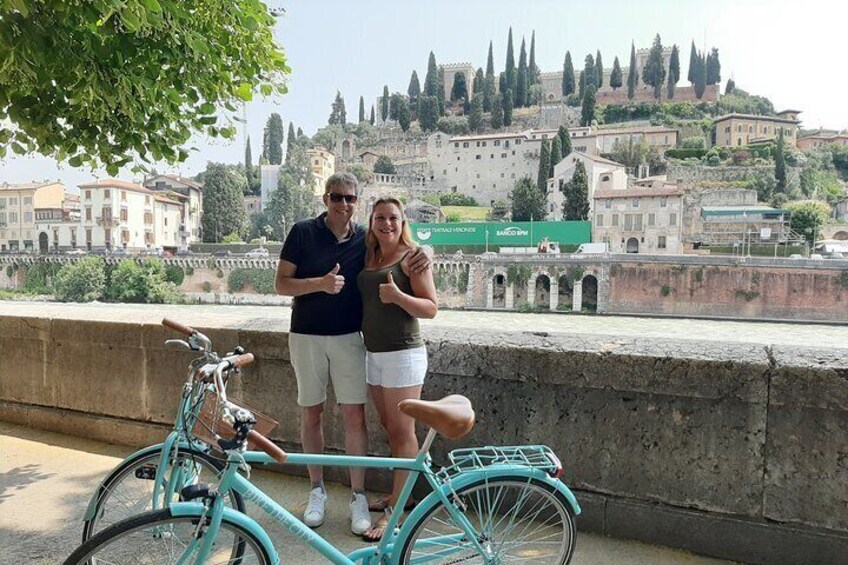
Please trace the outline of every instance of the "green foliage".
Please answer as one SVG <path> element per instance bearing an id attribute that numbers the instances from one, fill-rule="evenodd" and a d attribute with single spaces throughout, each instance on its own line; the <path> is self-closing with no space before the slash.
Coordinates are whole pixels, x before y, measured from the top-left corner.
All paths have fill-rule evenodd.
<path id="1" fill-rule="evenodd" d="M 512 217 L 513 221 L 529 221 L 531 218 L 535 220 L 543 220 L 546 215 L 546 197 L 545 192 L 540 191 L 530 178 L 523 177 L 517 180 L 510 194 Z"/>
<path id="2" fill-rule="evenodd" d="M 186 273 L 179 265 L 165 264 L 165 280 L 177 286 L 179 286 L 183 283 Z"/>
<path id="3" fill-rule="evenodd" d="M 457 102 L 461 103 L 469 98 L 469 96 L 466 78 L 464 72 L 458 72 L 454 73 L 454 74 L 450 97 L 450 102 Z"/>
<path id="4" fill-rule="evenodd" d="M 774 160 L 775 162 L 775 177 L 776 181 L 775 192 L 778 193 L 786 194 L 787 190 L 786 179 L 786 168 L 783 131 L 781 128 L 775 148 Z"/>
<path id="5" fill-rule="evenodd" d="M 230 233 L 222 238 L 222 243 L 226 244 L 239 243 L 244 243 L 241 237 L 238 233 Z"/>
<path id="6" fill-rule="evenodd" d="M 609 158 L 616 162 L 623 164 L 627 167 L 634 168 L 647 163 L 653 172 L 663 169 L 665 165 L 661 151 L 658 147 L 650 145 L 646 139 L 642 138 L 634 143 L 631 138 L 626 141 L 621 140 L 613 144 L 613 151 L 609 154 Z"/>
<path id="7" fill-rule="evenodd" d="M 571 137 L 567 129 L 563 124 L 558 129 L 557 135 L 560 140 L 561 149 L 561 153 L 562 159 L 569 155 L 572 151 Z"/>
<path id="8" fill-rule="evenodd" d="M 503 107 L 503 123 L 504 127 L 509 127 L 512 123 L 512 119 L 514 103 L 513 98 L 513 91 L 509 88 L 504 94 L 502 101 Z"/>
<path id="9" fill-rule="evenodd" d="M 563 75 L 561 87 L 562 96 L 567 97 L 575 92 L 574 70 L 570 52 L 566 50 L 563 67 Z"/>
<path id="10" fill-rule="evenodd" d="M 677 45 L 673 45 L 669 63 L 668 75 L 667 94 L 668 99 L 673 99 L 676 85 L 680 77 L 680 70 L 679 53 Z"/>
<path id="11" fill-rule="evenodd" d="M 521 313 L 538 313 L 546 310 L 540 306 L 531 303 L 525 300 L 520 302 L 515 305 L 515 310 Z"/>
<path id="12" fill-rule="evenodd" d="M 544 195 L 547 191 L 547 179 L 548 181 L 551 166 L 550 163 L 550 147 L 547 140 L 542 140 L 540 150 L 539 162 L 536 185 L 538 191 Z M 517 186 L 521 181 L 516 182 L 516 188 Z"/>
<path id="13" fill-rule="evenodd" d="M 52 293 L 52 282 L 62 267 L 57 264 L 40 262 L 29 265 L 26 271 L 26 275 L 23 289 L 27 292 L 35 294 L 48 294 Z"/>
<path id="14" fill-rule="evenodd" d="M 815 200 L 809 200 L 805 201 L 796 201 L 787 203 L 784 207 L 791 212 L 790 228 L 805 237 L 808 243 L 812 244 L 820 237 L 822 226 L 826 224 L 831 214 L 831 208 L 826 202 Z"/>
<path id="15" fill-rule="evenodd" d="M 696 283 L 700 283 L 703 281 L 704 269 L 705 268 L 701 267 L 695 272 L 694 278 Z"/>
<path id="16" fill-rule="evenodd" d="M 262 1 L 187 3 L 182 0 L 105 0 L 68 3 L 37 0 L 12 0 L 0 3 L 0 58 L 3 62 L 3 79 L 0 83 L 0 123 L 12 124 L 0 128 L 0 159 L 9 147 L 18 155 L 34 151 L 74 166 L 105 167 L 109 175 L 117 175 L 120 167 L 131 163 L 135 153 L 144 163 L 184 161 L 189 155 L 185 145 L 196 131 L 214 137 L 234 138 L 235 130 L 231 120 L 238 115 L 237 102 L 251 100 L 255 89 L 266 95 L 285 92 L 286 59 L 271 35 L 276 22 Z"/>
<path id="17" fill-rule="evenodd" d="M 682 140 L 681 147 L 687 149 L 702 149 L 706 147 L 706 138 L 699 136 L 697 137 L 688 137 Z"/>
<path id="18" fill-rule="evenodd" d="M 585 272 L 583 268 L 578 267 L 567 270 L 567 277 L 572 283 L 572 284 L 582 280 L 584 276 Z"/>
<path id="19" fill-rule="evenodd" d="M 401 98 L 398 102 L 398 108 L 397 115 L 398 123 L 405 134 L 410 128 L 412 116 L 409 103 L 406 98 Z"/>
<path id="20" fill-rule="evenodd" d="M 507 282 L 514 286 L 522 286 L 526 284 L 532 274 L 532 270 L 529 266 L 519 265 L 510 265 L 507 270 Z"/>
<path id="21" fill-rule="evenodd" d="M 284 138 L 284 131 L 282 117 L 277 113 L 272 113 L 269 117 L 264 128 L 263 139 L 263 156 L 267 159 L 269 164 L 278 165 L 282 163 L 282 145 Z"/>
<path id="22" fill-rule="evenodd" d="M 662 88 L 666 75 L 666 71 L 662 52 L 663 49 L 659 33 L 657 34 L 649 53 L 648 58 L 642 70 L 642 80 L 647 85 L 653 86 L 654 97 L 658 99 L 661 97 Z"/>
<path id="23" fill-rule="evenodd" d="M 460 293 L 464 294 L 467 292 L 469 280 L 469 271 L 465 268 L 461 269 L 457 278 L 457 288 Z M 848 277 L 845 278 L 848 279 Z M 848 286 L 845 287 L 848 288 Z"/>
<path id="24" fill-rule="evenodd" d="M 243 203 L 243 197 L 247 184 L 246 178 L 232 165 L 209 162 L 203 174 L 204 190 L 202 224 L 204 242 L 216 242 L 226 234 L 235 233 L 241 234 L 245 225 L 245 215 Z"/>
<path id="25" fill-rule="evenodd" d="M 843 270 L 837 278 L 837 282 L 840 288 L 844 290 L 848 290 L 848 270 Z"/>
<path id="26" fill-rule="evenodd" d="M 211 292 L 212 288 L 212 284 L 208 281 L 204 281 L 201 286 L 204 292 Z"/>
<path id="27" fill-rule="evenodd" d="M 635 90 L 638 85 L 638 72 L 636 72 L 637 67 L 636 65 L 635 44 L 632 42 L 629 68 L 627 81 L 628 93 L 628 99 L 633 99 L 635 94 Z"/>
<path id="28" fill-rule="evenodd" d="M 454 193 L 438 193 L 439 203 L 436 205 L 445 206 L 478 206 L 477 202 L 473 197 L 460 193 Z"/>
<path id="29" fill-rule="evenodd" d="M 616 55 L 610 77 L 610 85 L 615 91 L 622 86 L 622 72 L 619 61 Z"/>
<path id="30" fill-rule="evenodd" d="M 563 203 L 563 218 L 566 220 L 583 220 L 587 219 L 589 211 L 588 184 L 588 176 L 583 162 L 578 160 L 571 180 L 567 182 L 563 188 L 565 199 Z"/>
<path id="31" fill-rule="evenodd" d="M 690 69 L 690 73 L 692 77 L 694 90 L 697 98 L 700 100 L 704 94 L 707 83 L 707 75 L 706 64 L 702 53 L 698 52 L 695 57 L 693 65 Z"/>
<path id="32" fill-rule="evenodd" d="M 475 133 L 479 133 L 483 126 L 483 96 L 478 95 L 473 98 L 470 111 L 467 122 L 469 131 Z"/>
<path id="33" fill-rule="evenodd" d="M 457 223 L 462 221 L 462 217 L 460 213 L 456 212 L 451 212 L 447 214 L 446 213 L 445 221 L 448 223 Z"/>
<path id="34" fill-rule="evenodd" d="M 669 296 L 675 289 L 671 287 L 668 285 L 663 285 L 660 290 L 661 295 L 665 297 Z"/>
<path id="35" fill-rule="evenodd" d="M 184 272 L 185 276 L 190 276 L 194 275 L 195 271 L 194 267 L 193 267 L 189 265 L 185 267 Z"/>
<path id="36" fill-rule="evenodd" d="M 491 113 L 491 127 L 496 130 L 500 129 L 503 125 L 503 119 L 504 115 L 503 108 L 503 99 L 499 91 L 494 97 L 493 101 L 493 105 Z"/>
<path id="37" fill-rule="evenodd" d="M 721 97 L 716 104 L 716 109 L 720 114 L 731 113 L 759 114 L 766 115 L 774 115 L 775 110 L 771 101 L 765 97 L 752 95 L 739 88 L 735 88 L 732 92 Z"/>
<path id="38" fill-rule="evenodd" d="M 582 100 L 581 117 L 581 126 L 591 126 L 594 119 L 596 100 L 596 90 L 594 84 L 589 84 L 586 89 L 585 93 Z"/>
<path id="39" fill-rule="evenodd" d="M 515 107 L 523 107 L 527 105 L 528 91 L 528 78 L 527 57 L 524 38 L 522 38 L 517 74 L 516 79 L 515 97 L 513 102 Z"/>
<path id="40" fill-rule="evenodd" d="M 737 289 L 735 292 L 735 296 L 738 298 L 743 298 L 749 302 L 756 298 L 761 294 L 757 291 L 749 290 Z"/>
<path id="41" fill-rule="evenodd" d="M 424 95 L 419 98 L 418 118 L 421 129 L 425 132 L 435 131 L 440 115 L 438 98 L 435 96 Z"/>
<path id="42" fill-rule="evenodd" d="M 335 99 L 331 106 L 331 113 L 328 119 L 328 125 L 339 125 L 343 126 L 347 123 L 345 105 L 344 100 L 339 91 L 337 91 Z"/>
<path id="43" fill-rule="evenodd" d="M 512 28 L 510 26 L 508 37 L 508 42 L 505 63 L 504 75 L 505 81 L 505 87 L 500 89 L 501 93 L 509 90 L 515 92 L 516 82 L 516 73 L 513 44 Z"/>
<path id="44" fill-rule="evenodd" d="M 105 297 L 112 301 L 130 303 L 170 303 L 182 301 L 174 283 L 167 281 L 165 265 L 159 260 L 154 258 L 148 258 L 139 263 L 131 259 L 122 260 L 112 271 Z"/>
<path id="45" fill-rule="evenodd" d="M 706 64 L 706 84 L 718 84 L 721 80 L 721 72 L 720 74 L 721 67 L 719 59 L 718 48 L 712 48 L 710 53 L 707 55 Z"/>
<path id="46" fill-rule="evenodd" d="M 692 148 L 674 148 L 666 150 L 665 155 L 667 158 L 678 159 L 682 159 L 695 158 L 700 159 L 705 156 L 708 152 L 706 149 Z"/>
<path id="47" fill-rule="evenodd" d="M 313 216 L 313 191 L 314 181 L 308 156 L 304 147 L 299 144 L 293 147 L 290 155 L 287 155 L 286 164 L 280 168 L 277 189 L 271 193 L 266 210 L 266 218 L 271 227 L 271 238 L 282 242 L 295 222 Z"/>
<path id="48" fill-rule="evenodd" d="M 96 257 L 85 257 L 79 261 L 63 266 L 58 273 L 54 281 L 54 294 L 57 299 L 64 302 L 88 302 L 102 298 L 105 289 L 106 277 L 103 259 Z"/>
<path id="49" fill-rule="evenodd" d="M 397 170 L 393 163 L 389 157 L 385 155 L 381 155 L 375 164 L 374 168 L 374 172 L 378 174 L 397 174 Z"/>
<path id="50" fill-rule="evenodd" d="M 6 274 L 8 278 L 10 278 L 14 275 L 15 271 L 15 269 L 12 265 L 8 265 L 6 268 Z"/>
<path id="51" fill-rule="evenodd" d="M 439 117 L 436 127 L 437 130 L 450 135 L 467 135 L 470 131 L 469 119 L 464 116 Z"/>
<path id="52" fill-rule="evenodd" d="M 381 98 L 381 118 L 384 122 L 388 119 L 389 113 L 389 90 L 387 85 L 385 85 L 383 90 L 383 94 Z"/>
<path id="53" fill-rule="evenodd" d="M 359 102 L 359 106 L 358 123 L 364 122 L 366 119 L 365 114 L 364 97 L 360 96 Z"/>
<path id="54" fill-rule="evenodd" d="M 600 89 L 603 85 L 603 79 L 604 69 L 600 50 L 597 50 L 595 60 L 595 75 L 597 88 Z"/>
<path id="55" fill-rule="evenodd" d="M 229 292 L 241 292 L 248 286 L 252 287 L 254 291 L 260 294 L 275 294 L 275 271 L 268 269 L 249 269 L 239 268 L 233 270 L 230 274 L 228 281 L 228 288 Z"/>

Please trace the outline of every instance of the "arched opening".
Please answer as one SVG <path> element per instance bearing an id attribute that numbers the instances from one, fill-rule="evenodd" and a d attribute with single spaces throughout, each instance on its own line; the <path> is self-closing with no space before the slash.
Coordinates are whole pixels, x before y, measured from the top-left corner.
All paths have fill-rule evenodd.
<path id="1" fill-rule="evenodd" d="M 626 247 L 626 253 L 639 253 L 639 243 L 638 238 L 632 237 L 627 240 Z"/>
<path id="2" fill-rule="evenodd" d="M 597 312 L 597 305 L 598 283 L 597 278 L 593 275 L 588 275 L 582 279 L 582 302 L 581 306 L 583 311 L 593 312 Z"/>
<path id="3" fill-rule="evenodd" d="M 493 284 L 493 308 L 506 308 L 506 277 L 502 274 L 494 275 Z"/>
<path id="4" fill-rule="evenodd" d="M 351 150 L 351 144 L 349 140 L 344 140 L 342 143 L 342 156 L 345 160 L 350 158 Z"/>
<path id="5" fill-rule="evenodd" d="M 833 235 L 833 239 L 843 241 L 848 240 L 848 232 L 844 231 L 838 231 Z"/>
<path id="6" fill-rule="evenodd" d="M 49 235 L 45 232 L 41 232 L 39 235 L 39 253 L 47 253 L 49 250 Z"/>
<path id="7" fill-rule="evenodd" d="M 550 278 L 546 275 L 543 274 L 538 276 L 535 282 L 535 293 L 534 306 L 545 309 L 549 308 L 550 300 Z"/>
<path id="8" fill-rule="evenodd" d="M 559 278 L 558 283 L 557 311 L 572 311 L 573 293 L 573 289 L 568 276 L 564 275 Z"/>

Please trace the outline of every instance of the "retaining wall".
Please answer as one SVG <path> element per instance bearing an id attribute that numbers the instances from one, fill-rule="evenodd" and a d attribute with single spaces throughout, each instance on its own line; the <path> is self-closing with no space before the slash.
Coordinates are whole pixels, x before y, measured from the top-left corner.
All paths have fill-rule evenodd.
<path id="1" fill-rule="evenodd" d="M 470 435 L 459 442 L 436 441 L 433 458 L 440 463 L 450 448 L 487 444 L 545 443 L 553 447 L 565 464 L 564 480 L 575 489 L 585 513 L 577 520 L 581 529 L 688 549 L 700 553 L 751 563 L 836 564 L 848 554 L 848 360 L 831 350 L 630 338 L 490 332 L 465 328 L 425 328 L 430 356 L 430 374 L 423 393 L 430 399 L 457 392 L 469 396 L 477 411 L 477 425 Z M 0 316 L 0 419 L 113 442 L 144 445 L 163 438 L 172 421 L 190 353 L 162 346 L 174 333 L 158 325 Z M 202 328 L 221 350 L 241 343 L 258 361 L 231 383 L 230 393 L 281 422 L 271 436 L 289 449 L 298 447 L 296 388 L 285 333 L 277 331 L 274 320 L 251 320 L 223 327 Z M 337 451 L 344 447 L 338 412 L 329 407 L 326 434 L 327 449 Z M 386 440 L 371 412 L 368 426 L 373 454 L 386 454 Z"/>

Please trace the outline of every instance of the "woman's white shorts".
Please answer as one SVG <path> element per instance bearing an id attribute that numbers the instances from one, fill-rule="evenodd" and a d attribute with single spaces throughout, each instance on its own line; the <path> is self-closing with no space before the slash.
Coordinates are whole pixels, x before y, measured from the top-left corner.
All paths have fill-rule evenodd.
<path id="1" fill-rule="evenodd" d="M 428 362 L 426 347 L 422 346 L 416 348 L 387 352 L 366 352 L 366 379 L 368 384 L 390 388 L 397 388 L 422 385 L 426 377 Z"/>

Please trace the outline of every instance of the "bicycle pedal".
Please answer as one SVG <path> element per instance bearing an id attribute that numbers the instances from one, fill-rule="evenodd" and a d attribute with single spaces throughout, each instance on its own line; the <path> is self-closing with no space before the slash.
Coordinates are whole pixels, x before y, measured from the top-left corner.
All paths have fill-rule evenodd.
<path id="1" fill-rule="evenodd" d="M 144 465 L 144 466 L 137 468 L 134 473 L 136 478 L 146 480 L 154 480 L 156 475 L 157 467 L 153 465 Z"/>

